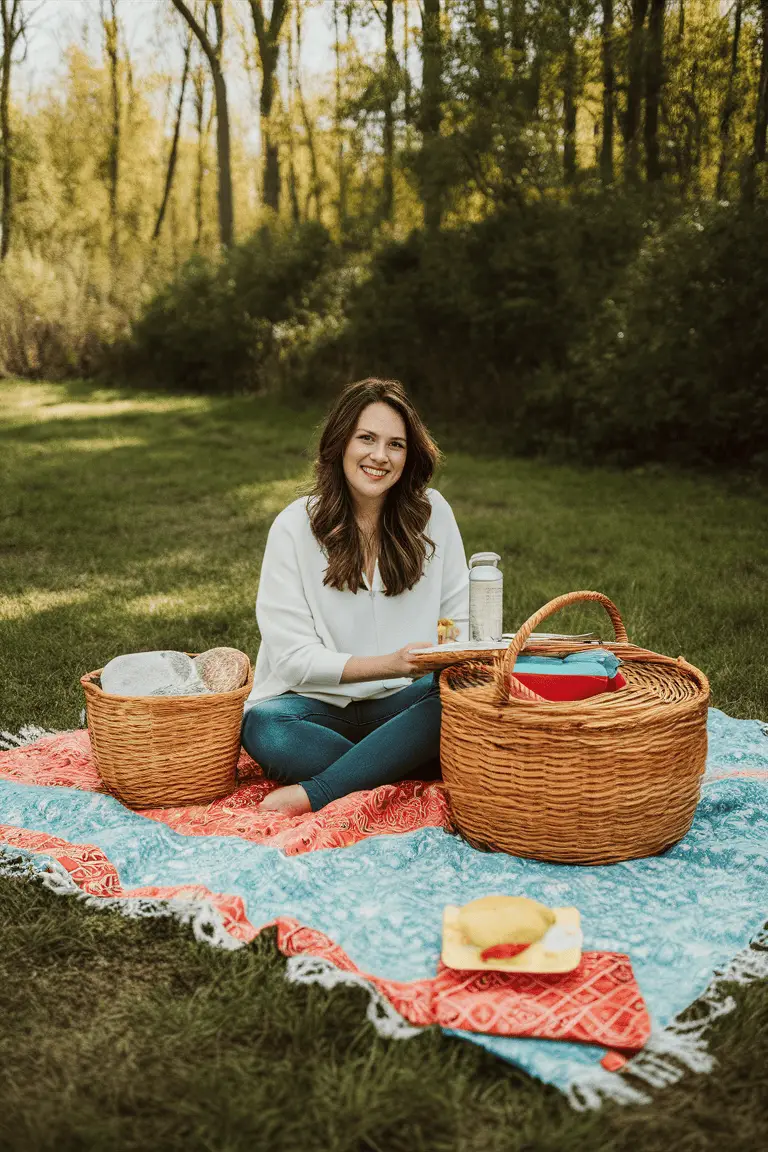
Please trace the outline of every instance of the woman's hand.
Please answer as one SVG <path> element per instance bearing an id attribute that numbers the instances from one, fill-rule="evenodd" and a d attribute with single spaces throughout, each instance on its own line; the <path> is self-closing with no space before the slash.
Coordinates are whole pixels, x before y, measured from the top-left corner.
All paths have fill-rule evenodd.
<path id="1" fill-rule="evenodd" d="M 419 666 L 410 659 L 410 650 L 414 649 L 432 647 L 434 642 L 430 640 L 411 642 L 405 645 L 391 656 L 393 670 L 391 674 L 397 677 L 409 677 L 422 675 L 422 671 Z"/>
<path id="2" fill-rule="evenodd" d="M 341 683 L 351 683 L 409 677 L 419 677 L 425 673 L 408 657 L 411 649 L 431 647 L 435 641 L 429 640 L 411 642 L 395 652 L 388 655 L 372 657 L 350 657 L 343 670 L 341 677 Z"/>

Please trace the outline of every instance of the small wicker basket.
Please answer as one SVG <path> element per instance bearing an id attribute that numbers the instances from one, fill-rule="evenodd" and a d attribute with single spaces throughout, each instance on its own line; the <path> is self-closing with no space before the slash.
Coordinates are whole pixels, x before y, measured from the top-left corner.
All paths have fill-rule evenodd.
<path id="1" fill-rule="evenodd" d="M 251 665 L 246 683 L 235 691 L 194 696 L 160 697 L 132 697 L 107 694 L 95 682 L 102 668 L 81 677 L 86 699 L 87 722 L 93 755 L 100 775 L 111 793 L 131 808 L 203 804 L 232 792 L 235 788 L 244 702 L 252 687 L 254 670 Z"/>
<path id="2" fill-rule="evenodd" d="M 609 863 L 656 854 L 678 841 L 689 830 L 698 800 L 707 747 L 706 722 L 710 687 L 704 674 L 681 658 L 676 660 L 630 645 L 616 605 L 599 592 L 574 592 L 554 599 L 532 616 L 518 631 L 502 659 L 471 661 L 445 669 L 440 675 L 442 771 L 457 829 L 475 846 L 546 861 L 585 864 Z M 590 648 L 591 644 L 525 645 L 532 631 L 552 613 L 581 600 L 598 601 L 608 610 L 617 641 L 601 645 L 621 658 L 627 687 L 584 700 L 556 702 L 509 697 L 509 678 L 521 650 L 561 655 Z"/>

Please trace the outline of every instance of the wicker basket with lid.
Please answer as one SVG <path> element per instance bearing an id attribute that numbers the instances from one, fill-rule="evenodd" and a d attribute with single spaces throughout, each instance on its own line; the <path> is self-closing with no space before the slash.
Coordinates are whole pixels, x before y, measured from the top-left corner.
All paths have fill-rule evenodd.
<path id="1" fill-rule="evenodd" d="M 102 668 L 81 677 L 86 699 L 87 721 L 93 755 L 99 772 L 109 791 L 127 805 L 133 808 L 204 804 L 230 793 L 235 789 L 244 701 L 252 688 L 254 670 L 251 665 L 246 683 L 233 691 L 193 696 L 155 697 L 122 696 L 105 693 L 96 682 Z"/>
<path id="2" fill-rule="evenodd" d="M 690 828 L 697 803 L 707 749 L 706 722 L 710 686 L 704 674 L 681 658 L 676 660 L 629 644 L 617 607 L 598 592 L 573 592 L 550 601 L 520 628 L 501 659 L 471 661 L 445 669 L 439 677 L 442 706 L 441 749 L 442 770 L 456 827 L 474 845 L 546 861 L 574 863 L 609 863 L 658 853 L 679 840 Z M 626 687 L 585 700 L 558 702 L 509 697 L 509 678 L 520 652 L 557 655 L 588 649 L 591 645 L 555 641 L 527 644 L 531 632 L 552 613 L 581 600 L 597 601 L 606 608 L 614 627 L 616 642 L 601 644 L 622 659 Z"/>

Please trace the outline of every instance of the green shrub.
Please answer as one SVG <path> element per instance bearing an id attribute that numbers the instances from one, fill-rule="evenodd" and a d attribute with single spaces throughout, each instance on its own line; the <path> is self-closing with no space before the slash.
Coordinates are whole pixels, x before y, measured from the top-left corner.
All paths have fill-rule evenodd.
<path id="1" fill-rule="evenodd" d="M 132 327 L 130 338 L 119 349 L 120 374 L 146 383 L 187 391 L 218 392 L 251 391 L 265 385 L 265 367 L 274 353 L 274 325 L 292 319 L 297 311 L 320 307 L 325 290 L 324 280 L 336 257 L 327 232 L 320 224 L 311 222 L 294 230 L 263 228 L 246 241 L 230 249 L 219 263 L 196 255 L 183 265 L 176 276 L 149 301 Z"/>
<path id="2" fill-rule="evenodd" d="M 524 206 L 515 203 L 494 217 L 431 237 L 416 231 L 403 243 L 388 244 L 374 259 L 370 276 L 349 305 L 350 333 L 355 362 L 381 374 L 395 375 L 409 384 L 415 397 L 437 414 L 451 418 L 472 416 L 496 424 L 502 420 L 516 449 L 525 450 L 532 446 L 521 419 L 540 407 L 539 380 L 565 368 L 571 348 L 643 239 L 643 206 L 638 200 L 591 194 L 569 202 L 552 199 Z"/>
<path id="3" fill-rule="evenodd" d="M 586 341 L 574 350 L 570 390 L 574 414 L 573 429 L 592 456 L 606 453 L 623 464 L 649 459 L 696 465 L 710 463 L 725 465 L 768 462 L 768 326 L 764 314 L 768 291 L 768 205 L 750 207 L 710 204 L 688 212 L 667 229 L 653 231 L 637 260 L 630 265 L 619 292 L 605 301 Z"/>

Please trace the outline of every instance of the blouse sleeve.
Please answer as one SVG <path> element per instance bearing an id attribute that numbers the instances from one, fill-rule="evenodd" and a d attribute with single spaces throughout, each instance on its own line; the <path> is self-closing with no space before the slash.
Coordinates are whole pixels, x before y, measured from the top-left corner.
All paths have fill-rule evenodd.
<path id="1" fill-rule="evenodd" d="M 459 640 L 468 640 L 468 608 L 469 588 L 467 562 L 461 533 L 452 510 L 447 501 L 443 501 L 447 523 L 442 578 L 440 616 L 452 619 L 459 629 Z"/>
<path id="2" fill-rule="evenodd" d="M 263 557 L 256 603 L 256 615 L 262 641 L 266 646 L 272 669 L 285 684 L 298 687 L 308 684 L 320 686 L 337 686 L 350 655 L 334 651 L 325 646 L 317 633 L 312 613 L 303 591 L 295 541 L 287 525 L 278 518 L 270 529 Z"/>

